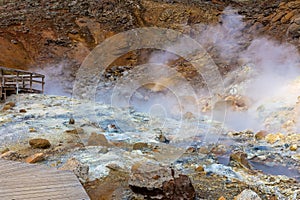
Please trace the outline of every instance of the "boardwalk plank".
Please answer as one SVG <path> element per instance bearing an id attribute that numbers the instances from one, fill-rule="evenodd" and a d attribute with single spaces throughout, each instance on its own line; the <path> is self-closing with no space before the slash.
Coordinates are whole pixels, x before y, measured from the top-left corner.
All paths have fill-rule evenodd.
<path id="1" fill-rule="evenodd" d="M 20 199 L 21 200 L 37 199 L 41 200 L 46 199 L 52 200 L 57 199 L 67 199 L 71 200 L 76 199 L 88 200 L 89 198 L 87 194 L 80 183 L 77 178 L 72 172 L 68 171 L 64 171 L 58 170 L 44 166 L 10 161 L 0 159 L 0 199 L 7 200 L 15 199 L 16 200 Z"/>

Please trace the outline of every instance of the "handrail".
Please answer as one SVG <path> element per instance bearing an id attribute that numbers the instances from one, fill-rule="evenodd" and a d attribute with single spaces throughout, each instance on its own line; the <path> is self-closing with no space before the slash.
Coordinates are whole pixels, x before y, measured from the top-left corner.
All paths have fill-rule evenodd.
<path id="1" fill-rule="evenodd" d="M 0 66 L 0 70 L 2 71 L 3 69 L 3 71 L 16 72 L 27 74 L 33 74 L 39 77 L 45 77 L 45 75 L 34 72 L 33 72 L 22 70 L 10 68 Z M 0 75 L 2 75 L 1 72 Z"/>
<path id="2" fill-rule="evenodd" d="M 0 98 L 1 98 L 5 100 L 9 90 L 17 94 L 20 92 L 43 93 L 44 93 L 45 77 L 45 75 L 39 74 L 39 73 L 21 70 L 3 67 L 0 66 Z M 40 89 L 36 88 L 37 86 L 38 84 L 40 88 Z"/>

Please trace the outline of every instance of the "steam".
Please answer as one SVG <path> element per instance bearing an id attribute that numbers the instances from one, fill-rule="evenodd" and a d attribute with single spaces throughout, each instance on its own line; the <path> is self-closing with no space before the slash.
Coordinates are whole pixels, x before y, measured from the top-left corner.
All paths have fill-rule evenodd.
<path id="1" fill-rule="evenodd" d="M 229 7 L 224 10 L 219 23 L 214 25 L 198 24 L 192 26 L 192 32 L 193 38 L 201 44 L 216 60 L 216 64 L 226 64 L 235 69 L 225 76 L 225 85 L 227 93 L 222 95 L 225 97 L 230 95 L 235 96 L 245 96 L 251 100 L 247 110 L 241 111 L 227 110 L 225 124 L 227 126 L 237 130 L 241 130 L 250 129 L 255 130 L 264 129 L 263 120 L 260 116 L 258 107 L 267 105 L 274 97 L 278 97 L 280 102 L 280 97 L 287 96 L 291 102 L 296 102 L 295 95 L 286 94 L 288 90 L 286 86 L 294 80 L 300 75 L 299 59 L 300 57 L 296 47 L 289 44 L 282 44 L 265 37 L 261 37 L 251 40 L 255 35 L 249 36 L 246 29 L 243 20 L 243 16 L 237 14 L 236 10 Z M 146 87 L 141 86 L 133 95 L 131 101 L 140 111 L 147 112 L 153 114 L 160 106 L 165 109 L 164 116 L 171 117 L 175 106 L 179 110 L 183 110 L 181 117 L 187 112 L 191 112 L 196 116 L 203 115 L 193 108 L 199 106 L 199 99 L 191 98 L 183 86 L 179 91 L 183 92 L 175 93 L 171 90 L 167 90 L 170 85 L 181 87 L 183 81 L 176 81 L 176 73 L 169 69 L 164 69 L 163 65 L 167 65 L 171 61 L 178 59 L 178 56 L 168 52 L 162 51 L 156 51 L 150 55 L 148 63 L 160 64 L 162 67 L 149 68 L 145 71 L 139 73 L 135 68 L 131 71 L 125 71 L 120 79 L 129 80 L 136 79 L 139 75 L 138 73 L 152 77 L 159 82 L 163 84 L 153 88 L 151 85 Z M 65 95 L 69 96 L 72 89 L 72 82 L 74 78 L 74 74 L 67 63 L 62 62 L 58 65 L 47 67 L 37 72 L 45 74 L 47 78 L 46 83 L 46 93 L 50 94 Z M 110 95 L 109 91 L 113 88 L 113 83 L 100 82 L 101 90 L 106 91 L 98 95 L 103 99 L 110 99 L 105 97 Z M 269 114 L 275 112 L 280 106 L 285 107 L 279 103 L 269 110 Z M 183 42 L 178 48 L 187 48 Z M 203 93 L 198 93 L 198 97 L 203 97 Z M 191 83 L 187 80 L 183 80 L 189 84 Z M 158 111 L 157 115 L 163 115 Z M 264 112 L 264 118 L 268 115 Z M 215 120 L 220 116 L 214 116 Z"/>
<path id="2" fill-rule="evenodd" d="M 251 41 L 249 36 L 245 33 L 245 24 L 243 21 L 243 16 L 239 15 L 236 11 L 229 7 L 224 10 L 219 24 L 209 26 L 201 24 L 195 25 L 193 32 L 197 33 L 194 37 L 207 51 L 216 55 L 218 59 L 234 68 L 234 62 L 239 64 L 237 70 L 226 75 L 225 79 L 229 77 L 232 81 L 225 86 L 228 92 L 231 88 L 237 86 L 236 96 L 241 95 L 251 100 L 246 111 L 236 111 L 229 109 L 226 110 L 226 114 L 225 125 L 235 130 L 240 131 L 248 129 L 255 131 L 268 128 L 263 125 L 264 118 L 260 117 L 261 113 L 258 112 L 260 106 L 267 106 L 264 104 L 271 104 L 272 98 L 276 96 L 288 96 L 286 86 L 298 77 L 300 74 L 299 60 L 300 56 L 295 46 L 285 43 L 280 43 L 264 37 L 257 38 Z M 178 59 L 177 57 L 167 52 L 156 52 L 151 55 L 149 62 L 166 64 L 172 60 Z M 158 96 L 153 98 L 153 102 L 158 102 L 162 105 L 168 104 L 169 107 L 172 100 L 165 96 L 164 99 Z M 270 107 L 269 115 L 284 106 L 279 98 L 277 105 Z M 148 73 L 158 73 L 161 77 L 169 75 L 160 72 L 163 70 L 154 70 Z M 213 119 L 221 120 L 219 114 L 224 110 L 217 110 Z M 290 102 L 296 102 L 296 95 L 290 95 Z M 185 101 L 183 105 L 189 105 L 192 103 Z M 180 48 L 186 48 L 183 43 Z M 248 74 L 245 72 L 248 68 L 250 72 Z M 227 93 L 224 96 L 233 94 Z M 201 97 L 202 93 L 197 95 Z M 267 117 L 266 113 L 263 117 Z M 180 96 L 182 94 L 175 94 Z M 192 113 L 196 115 L 199 113 Z M 242 78 L 237 76 L 243 76 Z"/>
<path id="3" fill-rule="evenodd" d="M 252 96 L 252 98 L 258 101 L 270 96 L 279 91 L 282 87 L 295 78 L 300 75 L 299 60 L 299 54 L 294 46 L 287 44 L 280 44 L 274 41 L 269 40 L 265 38 L 260 38 L 254 40 L 245 52 L 243 52 L 241 56 L 253 63 L 259 73 L 254 79 L 252 83 L 247 90 L 247 93 Z"/>
<path id="4" fill-rule="evenodd" d="M 219 24 L 215 25 L 208 26 L 201 24 L 194 27 L 198 33 L 195 38 L 209 53 L 213 48 L 214 53 L 218 53 L 222 60 L 226 62 L 230 62 L 230 60 L 235 59 L 239 53 L 243 48 L 245 44 L 248 40 L 243 33 L 244 28 L 245 30 L 245 25 L 243 21 L 243 16 L 240 15 L 234 10 L 230 7 L 225 8 L 221 17 L 221 20 Z"/>
<path id="5" fill-rule="evenodd" d="M 69 62 L 64 61 L 57 64 L 45 66 L 44 68 L 35 69 L 37 68 L 31 69 L 34 71 L 38 73 L 46 75 L 45 76 L 45 94 L 54 95 L 66 96 L 70 97 L 72 93 L 72 88 L 75 77 L 74 72 L 74 70 Z"/>
<path id="6" fill-rule="evenodd" d="M 166 51 L 167 52 L 156 52 L 152 53 L 148 61 L 148 63 L 167 64 L 171 61 L 174 60 L 178 59 L 178 55 L 177 57 L 176 55 Z M 162 70 L 161 68 L 160 70 Z M 161 75 L 163 75 L 162 73 Z"/>
<path id="7" fill-rule="evenodd" d="M 300 74 L 299 60 L 300 56 L 295 46 L 285 43 L 282 44 L 264 37 L 253 39 L 247 47 L 248 38 L 243 33 L 245 27 L 241 16 L 237 14 L 230 8 L 226 8 L 223 14 L 221 23 L 217 25 L 207 27 L 205 31 L 197 37 L 198 41 L 209 51 L 212 47 L 221 58 L 229 64 L 233 60 L 238 60 L 240 65 L 238 69 L 234 72 L 229 73 L 225 78 L 231 79 L 231 83 L 225 86 L 228 88 L 237 87 L 236 95 L 242 95 L 252 100 L 247 111 L 234 111 L 227 109 L 225 124 L 230 127 L 238 131 L 247 129 L 251 129 L 255 131 L 268 128 L 263 126 L 264 118 L 259 117 L 260 113 L 258 108 L 262 106 L 266 107 L 272 103 L 272 107 L 269 106 L 268 114 L 264 113 L 265 117 L 287 106 L 287 102 L 296 102 L 297 96 L 288 94 L 287 85 L 297 78 Z M 276 120 L 288 120 L 283 118 L 273 119 Z M 250 73 L 245 72 L 247 67 Z M 275 97 L 277 102 L 274 105 Z M 233 94 L 224 94 L 228 96 Z M 284 101 L 282 97 L 285 97 Z"/>

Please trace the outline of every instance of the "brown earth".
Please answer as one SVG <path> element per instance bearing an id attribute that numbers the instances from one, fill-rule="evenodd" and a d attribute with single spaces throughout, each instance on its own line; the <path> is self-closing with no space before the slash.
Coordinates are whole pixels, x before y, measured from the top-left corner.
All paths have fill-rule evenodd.
<path id="1" fill-rule="evenodd" d="M 0 2 L 0 66 L 11 67 L 25 69 L 27 68 L 59 63 L 63 61 L 69 63 L 70 67 L 75 67 L 79 65 L 91 50 L 107 38 L 117 33 L 139 27 L 152 26 L 171 28 L 191 34 L 190 30 L 186 29 L 186 26 L 198 23 L 210 24 L 219 22 L 222 11 L 229 5 L 238 10 L 239 14 L 245 15 L 246 28 L 245 32 L 268 35 L 280 41 L 288 41 L 299 46 L 299 25 L 294 21 L 299 18 L 300 1 L 265 1 L 243 1 L 239 0 L 231 1 L 190 1 L 136 0 L 132 1 L 126 0 L 122 1 L 110 0 L 97 1 L 93 0 L 64 1 L 60 0 L 56 1 L 33 1 L 29 0 L 21 1 L 8 0 Z M 134 65 L 143 62 L 149 54 L 149 50 L 128 53 L 117 60 L 115 65 Z"/>

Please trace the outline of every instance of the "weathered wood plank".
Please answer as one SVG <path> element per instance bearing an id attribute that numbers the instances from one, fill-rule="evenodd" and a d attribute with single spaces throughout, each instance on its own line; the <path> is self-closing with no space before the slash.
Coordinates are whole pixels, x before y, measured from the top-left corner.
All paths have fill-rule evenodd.
<path id="1" fill-rule="evenodd" d="M 69 200 L 77 199 L 88 200 L 89 198 L 87 194 L 80 183 L 77 178 L 72 172 L 59 170 L 45 166 L 41 165 L 23 163 L 5 160 L 0 159 L 0 199 L 2 200 L 21 199 L 19 200 L 39 199 L 43 200 L 44 199 L 71 199 Z"/>

